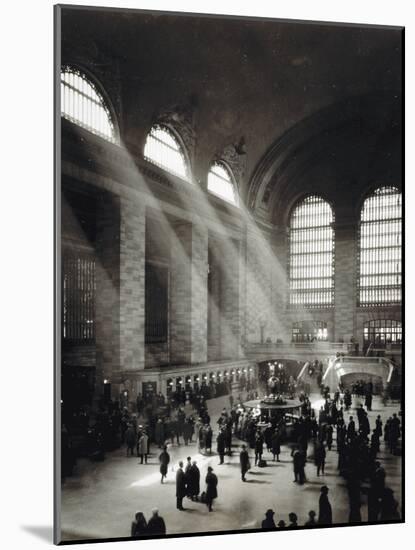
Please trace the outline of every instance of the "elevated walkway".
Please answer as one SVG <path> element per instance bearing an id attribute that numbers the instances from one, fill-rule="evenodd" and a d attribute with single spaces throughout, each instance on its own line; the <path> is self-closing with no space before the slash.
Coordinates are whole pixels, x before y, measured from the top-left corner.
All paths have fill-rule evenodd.
<path id="1" fill-rule="evenodd" d="M 395 368 L 392 362 L 388 358 L 382 357 L 341 356 L 330 360 L 328 367 L 324 373 L 322 383 L 330 388 L 330 392 L 334 392 L 338 387 L 339 383 L 348 378 L 361 379 L 368 381 L 372 379 L 381 381 L 383 388 L 387 387 L 391 381 L 393 372 Z"/>

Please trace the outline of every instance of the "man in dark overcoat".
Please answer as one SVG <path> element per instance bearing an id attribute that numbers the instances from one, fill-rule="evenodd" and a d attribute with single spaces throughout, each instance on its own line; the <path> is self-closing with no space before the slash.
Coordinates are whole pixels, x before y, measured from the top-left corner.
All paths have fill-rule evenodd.
<path id="1" fill-rule="evenodd" d="M 206 504 L 208 507 L 210 513 L 212 509 L 213 500 L 218 497 L 217 489 L 218 481 L 217 476 L 213 473 L 213 468 L 209 466 L 207 475 L 205 481 L 207 486 L 206 491 Z"/>
<path id="2" fill-rule="evenodd" d="M 219 455 L 220 460 L 219 465 L 221 465 L 224 463 L 225 445 L 225 434 L 223 429 L 221 429 L 218 434 L 216 442 L 217 442 L 217 451 Z"/>
<path id="3" fill-rule="evenodd" d="M 246 482 L 245 474 L 249 471 L 250 467 L 250 462 L 248 452 L 246 448 L 246 445 L 242 445 L 242 449 L 240 453 L 240 459 L 241 477 L 242 481 Z"/>
<path id="4" fill-rule="evenodd" d="M 179 463 L 179 467 L 176 474 L 176 506 L 178 510 L 184 510 L 182 502 L 184 497 L 186 496 L 186 483 L 185 474 L 183 470 L 183 463 L 181 460 Z"/>

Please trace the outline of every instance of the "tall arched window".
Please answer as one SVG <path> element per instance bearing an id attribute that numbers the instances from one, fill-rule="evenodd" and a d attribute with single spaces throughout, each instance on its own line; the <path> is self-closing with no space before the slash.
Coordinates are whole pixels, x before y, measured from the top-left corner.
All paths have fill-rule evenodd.
<path id="1" fill-rule="evenodd" d="M 232 174 L 225 164 L 220 162 L 215 162 L 212 166 L 208 174 L 208 191 L 233 204 L 238 205 L 238 196 Z"/>
<path id="2" fill-rule="evenodd" d="M 396 187 L 385 186 L 377 189 L 365 200 L 361 212 L 360 224 L 359 301 L 360 306 L 392 305 L 401 303 L 401 265 L 402 199 L 401 194 Z"/>
<path id="3" fill-rule="evenodd" d="M 110 111 L 97 87 L 80 70 L 70 67 L 64 67 L 61 72 L 61 113 L 63 117 L 99 136 L 112 142 L 117 142 L 116 132 Z"/>
<path id="4" fill-rule="evenodd" d="M 306 198 L 296 206 L 291 216 L 289 231 L 289 283 L 290 287 L 289 302 L 290 306 L 311 308 L 328 307 L 334 305 L 334 233 L 333 226 L 334 216 L 331 206 L 320 197 L 312 195 Z"/>
<path id="5" fill-rule="evenodd" d="M 186 161 L 186 157 L 183 148 L 178 139 L 170 129 L 164 126 L 158 125 L 154 125 L 151 129 L 147 137 L 144 149 L 144 154 L 145 158 L 172 173 L 177 175 L 182 178 L 190 181 L 190 172 Z"/>

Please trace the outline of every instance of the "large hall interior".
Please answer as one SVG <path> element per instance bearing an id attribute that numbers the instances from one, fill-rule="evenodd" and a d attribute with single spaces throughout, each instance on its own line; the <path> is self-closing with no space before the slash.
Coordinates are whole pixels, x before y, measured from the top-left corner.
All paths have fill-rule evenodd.
<path id="1" fill-rule="evenodd" d="M 61 540 L 67 541 L 303 527 L 401 521 L 403 513 L 402 494 L 402 343 L 402 32 L 400 28 L 173 14 L 60 6 L 57 13 L 61 35 L 56 82 L 59 91 L 60 181 L 59 185 L 60 309 Z"/>

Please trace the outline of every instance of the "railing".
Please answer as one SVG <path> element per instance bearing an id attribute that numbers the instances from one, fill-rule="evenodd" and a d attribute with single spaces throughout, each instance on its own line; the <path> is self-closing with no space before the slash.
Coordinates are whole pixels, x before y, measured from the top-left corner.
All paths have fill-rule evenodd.
<path id="1" fill-rule="evenodd" d="M 320 350 L 325 351 L 344 352 L 344 353 L 348 351 L 348 344 L 342 343 L 335 343 L 323 341 L 314 341 L 316 342 L 304 343 L 271 343 L 273 342 L 265 343 L 251 343 L 247 344 L 246 348 L 248 352 L 262 349 L 267 350 L 292 350 L 313 351 Z"/>

